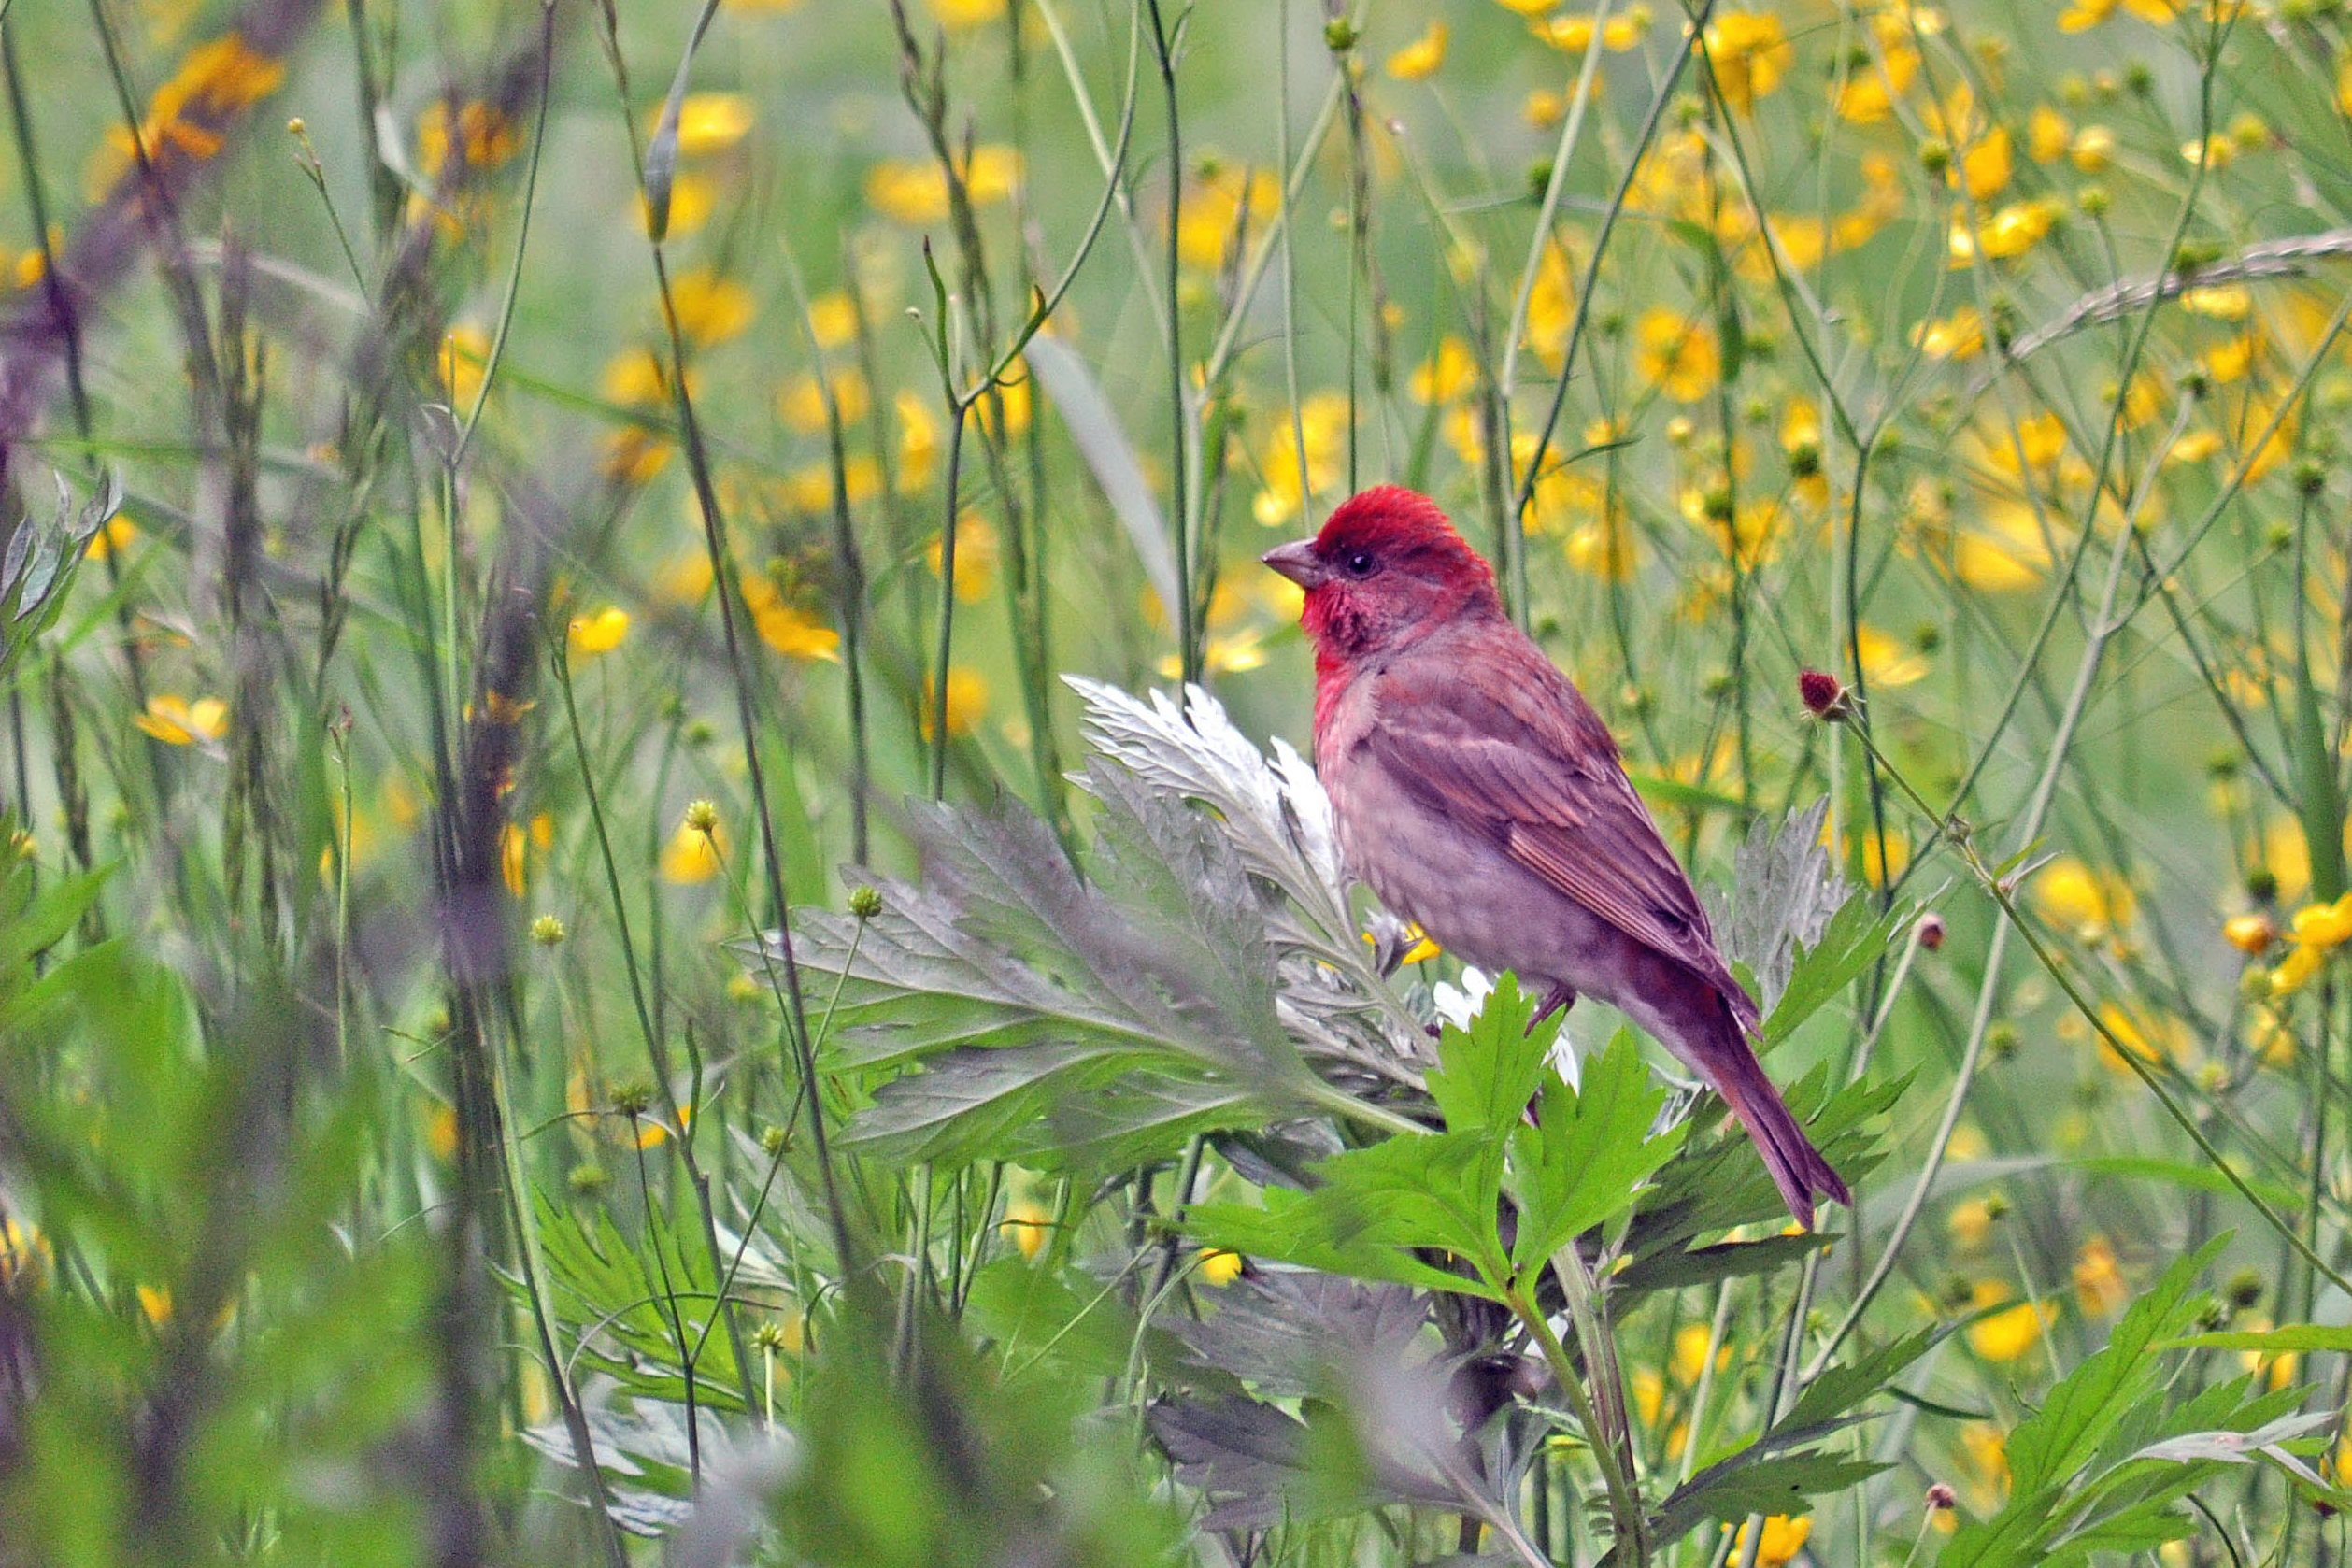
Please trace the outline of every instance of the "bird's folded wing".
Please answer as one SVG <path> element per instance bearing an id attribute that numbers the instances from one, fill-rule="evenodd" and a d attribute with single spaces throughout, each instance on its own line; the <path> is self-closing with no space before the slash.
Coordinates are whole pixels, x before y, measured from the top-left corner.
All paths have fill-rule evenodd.
<path id="1" fill-rule="evenodd" d="M 1419 694 L 1391 673 L 1376 690 L 1376 718 L 1362 742 L 1394 778 L 1456 822 L 1485 824 L 1512 859 L 1637 941 L 1684 963 L 1718 986 L 1746 1022 L 1753 1006 L 1716 949 L 1707 919 L 1693 889 L 1626 777 L 1606 727 L 1547 662 L 1494 694 L 1449 681 L 1440 696 Z"/>

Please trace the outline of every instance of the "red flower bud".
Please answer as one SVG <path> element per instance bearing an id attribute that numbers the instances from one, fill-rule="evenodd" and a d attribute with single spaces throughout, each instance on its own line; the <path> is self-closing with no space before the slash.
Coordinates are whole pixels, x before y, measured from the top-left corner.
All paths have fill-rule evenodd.
<path id="1" fill-rule="evenodd" d="M 1931 952 L 1938 950 L 1944 943 L 1946 933 L 1946 923 L 1939 915 L 1931 912 L 1922 916 L 1917 926 L 1918 938 L 1921 948 Z"/>
<path id="2" fill-rule="evenodd" d="M 1846 690 L 1836 677 L 1817 669 L 1801 669 L 1798 679 L 1800 695 L 1806 708 L 1817 718 L 1833 721 L 1847 717 L 1850 706 Z"/>
<path id="3" fill-rule="evenodd" d="M 1930 1486 L 1926 1494 L 1926 1505 L 1931 1511 L 1943 1511 L 1956 1508 L 1958 1501 L 1956 1491 L 1948 1483 L 1938 1481 Z"/>

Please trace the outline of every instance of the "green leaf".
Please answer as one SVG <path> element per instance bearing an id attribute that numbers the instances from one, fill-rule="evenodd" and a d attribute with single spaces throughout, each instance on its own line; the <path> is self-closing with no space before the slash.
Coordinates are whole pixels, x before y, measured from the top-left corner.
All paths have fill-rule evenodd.
<path id="1" fill-rule="evenodd" d="M 1063 1100 L 1099 1090 L 1143 1058 L 1141 1053 L 1109 1053 L 1076 1043 L 1008 1048 L 962 1048 L 928 1058 L 920 1071 L 899 1077 L 877 1090 L 873 1104 L 843 1128 L 843 1146 L 901 1162 L 931 1161 L 951 1168 L 1001 1152 L 1012 1134 L 1047 1114 Z"/>
<path id="2" fill-rule="evenodd" d="M 2290 1324 L 2266 1331 L 2241 1331 L 2196 1333 L 2166 1340 L 2157 1347 L 2161 1349 L 2215 1348 L 2273 1354 L 2284 1352 L 2352 1352 L 2352 1325 Z"/>
<path id="3" fill-rule="evenodd" d="M 1679 1148 L 1686 1126 L 1680 1123 L 1651 1135 L 1665 1093 L 1653 1079 L 1630 1030 L 1619 1030 L 1603 1053 L 1586 1064 L 1577 1089 L 1556 1078 L 1544 1090 L 1536 1127 L 1517 1126 L 1512 1133 L 1516 1194 L 1521 1205 L 1512 1261 L 1522 1274 L 1535 1269 L 1573 1237 L 1630 1211 L 1641 1188 Z"/>
<path id="4" fill-rule="evenodd" d="M 1910 916 L 1901 905 L 1883 912 L 1876 910 L 1874 895 L 1859 891 L 1839 909 L 1819 939 L 1796 961 L 1785 990 L 1761 1028 L 1767 1043 L 1785 1041 L 1806 1020 L 1882 956 Z"/>
<path id="5" fill-rule="evenodd" d="M 2053 1390 L 2040 1411 L 2017 1427 L 2007 1447 L 2014 1490 L 2018 1494 L 2064 1480 L 2088 1460 L 2096 1446 L 2127 1409 L 2157 1389 L 2160 1367 L 2154 1353 L 2159 1342 L 2177 1335 L 2197 1314 L 2189 1296 L 2198 1276 L 2228 1241 L 2223 1235 L 2173 1264 L 2156 1285 L 2132 1304 L 2112 1333 L 2108 1345 L 2078 1366 Z"/>
<path id="6" fill-rule="evenodd" d="M 1500 1282 L 1507 1272 L 1496 1226 L 1500 1174 L 1499 1145 L 1481 1133 L 1449 1133 L 1419 1137 L 1400 1137 L 1328 1159 L 1316 1168 L 1322 1184 L 1306 1194 L 1267 1190 L 1263 1210 L 1231 1203 L 1196 1208 L 1186 1228 L 1205 1245 L 1328 1272 L 1501 1299 Z M 1475 1281 L 1449 1272 L 1416 1255 L 1420 1250 L 1453 1254 L 1471 1263 L 1480 1276 Z"/>
<path id="7" fill-rule="evenodd" d="M 2191 1293 L 2197 1277 L 2231 1240 L 2227 1233 L 2174 1263 L 2124 1315 L 2104 1347 L 2069 1373 L 2050 1393 L 2041 1409 L 2016 1428 L 2006 1446 L 2011 1468 L 2011 1498 L 1995 1515 L 1963 1523 L 1937 1560 L 1944 1568 L 1974 1568 L 2077 1561 L 2113 1542 L 2171 1539 L 2165 1508 L 2199 1481 L 2194 1466 L 2181 1464 L 2132 1492 L 2127 1465 L 2085 1487 L 2077 1478 L 2102 1450 L 2128 1442 L 2135 1448 L 2163 1430 L 2161 1351 L 2196 1319 L 2203 1303 Z M 2193 1400 L 2195 1429 L 2218 1424 L 2201 1402 Z"/>
<path id="8" fill-rule="evenodd" d="M 1438 1047 L 1439 1065 L 1425 1076 L 1449 1132 L 1465 1133 L 1492 1129 L 1506 1130 L 1518 1125 L 1537 1091 L 1550 1076 L 1549 1054 L 1560 1029 L 1557 1015 L 1531 1032 L 1534 1003 L 1520 991 L 1516 976 L 1506 973 L 1498 979 L 1468 1031 L 1447 1022 Z"/>

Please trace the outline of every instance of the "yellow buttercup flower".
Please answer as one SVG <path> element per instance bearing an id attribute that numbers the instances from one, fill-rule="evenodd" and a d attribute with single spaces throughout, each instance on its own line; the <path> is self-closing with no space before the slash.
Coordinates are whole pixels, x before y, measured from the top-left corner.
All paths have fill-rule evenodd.
<path id="1" fill-rule="evenodd" d="M 994 585 L 1001 553 L 1000 538 L 993 525 L 976 512 L 965 511 L 958 519 L 954 587 L 957 599 L 967 604 L 985 600 Z M 944 559 L 944 538 L 934 535 L 926 548 L 926 561 L 934 578 L 939 574 Z"/>
<path id="2" fill-rule="evenodd" d="M 1719 12 L 1704 32 L 1705 48 L 1723 100 L 1740 112 L 1751 110 L 1756 100 L 1775 92 L 1793 62 L 1794 49 L 1788 41 L 1779 17 L 1772 13 Z"/>
<path id="3" fill-rule="evenodd" d="M 1985 340 L 1983 321 L 1974 306 L 1963 305 L 1949 317 L 1919 323 L 1914 327 L 1910 339 L 1927 358 L 1938 361 L 1970 359 L 1982 351 Z"/>
<path id="4" fill-rule="evenodd" d="M 2225 939 L 2231 946 L 2250 956 L 2261 954 L 2276 940 L 2278 934 L 2275 922 L 2266 914 L 2249 913 L 2231 917 L 2225 920 L 2222 929 Z"/>
<path id="5" fill-rule="evenodd" d="M 828 432 L 829 426 L 824 387 L 813 374 L 804 374 L 788 380 L 777 394 L 777 414 L 785 425 L 799 435 L 814 436 Z M 832 396 L 845 428 L 864 419 L 871 408 L 871 398 L 864 378 L 854 366 L 834 370 L 829 378 Z"/>
<path id="6" fill-rule="evenodd" d="M 1406 81 L 1419 80 L 1434 75 L 1445 60 L 1450 31 L 1443 21 L 1432 21 L 1419 36 L 1390 56 L 1385 66 L 1391 78 Z"/>
<path id="7" fill-rule="evenodd" d="M 681 334 L 691 342 L 707 347 L 736 337 L 748 328 L 757 313 L 752 294 L 746 285 L 704 267 L 677 275 L 672 283 L 672 298 Z"/>
<path id="8" fill-rule="evenodd" d="M 976 729 L 989 706 L 990 691 L 985 677 L 968 666 L 954 666 L 949 669 L 946 688 L 946 720 L 948 734 L 952 738 L 969 735 Z M 927 677 L 919 725 L 924 740 L 933 739 L 935 684 Z"/>
<path id="9" fill-rule="evenodd" d="M 1636 364 L 1640 376 L 1658 386 L 1668 398 L 1677 402 L 1695 402 L 1709 394 L 1719 382 L 1721 362 L 1713 330 L 1661 306 L 1645 312 L 1635 325 Z"/>
<path id="10" fill-rule="evenodd" d="M 817 348 L 826 350 L 843 347 L 855 340 L 858 323 L 858 310 L 855 301 L 846 292 L 837 291 L 820 295 L 809 302 L 808 309 L 809 324 Z"/>
<path id="11" fill-rule="evenodd" d="M 1253 232 L 1262 231 L 1276 219 L 1282 202 L 1282 183 L 1274 170 L 1222 164 L 1202 174 L 1187 192 L 1178 218 L 1177 249 L 1181 260 L 1188 265 L 1210 272 L 1223 265 L 1246 222 Z"/>
<path id="12" fill-rule="evenodd" d="M 141 531 L 128 515 L 117 514 L 94 533 L 85 549 L 88 557 L 95 561 L 119 556 L 138 540 Z"/>
<path id="13" fill-rule="evenodd" d="M 1229 1249 L 1205 1248 L 1201 1250 L 1198 1273 L 1204 1283 L 1213 1287 L 1223 1287 L 1238 1277 L 1243 1271 L 1244 1261 L 1241 1255 Z"/>
<path id="14" fill-rule="evenodd" d="M 660 854 L 660 873 L 664 880 L 677 885 L 694 885 L 712 879 L 723 869 L 727 835 L 723 825 L 714 820 L 700 824 L 690 813 Z"/>
<path id="15" fill-rule="evenodd" d="M 149 698 L 145 711 L 134 717 L 134 722 L 143 733 L 167 744 L 183 746 L 218 741 L 225 732 L 229 707 L 223 699 L 207 696 L 191 702 L 176 694 L 158 693 Z"/>
<path id="16" fill-rule="evenodd" d="M 1531 31 L 1543 41 L 1567 53 L 1580 55 L 1589 49 L 1595 36 L 1595 22 L 1591 13 L 1580 13 L 1532 22 Z M 1639 45 L 1647 29 L 1648 20 L 1646 12 L 1613 14 L 1600 26 L 1598 36 L 1604 49 L 1612 52 L 1625 52 Z M 1539 15 L 1549 6 L 1547 2 L 1522 14 Z"/>
<path id="17" fill-rule="evenodd" d="M 2061 210 L 2054 200 L 2041 199 L 2007 204 L 1995 211 L 1973 233 L 1967 228 L 1964 215 L 1956 214 L 1948 237 L 1947 249 L 1952 267 L 1966 266 L 1979 252 L 1989 259 L 2010 259 L 2024 253 L 2046 237 Z"/>
<path id="18" fill-rule="evenodd" d="M 2018 1359 L 2035 1347 L 2057 1314 L 2056 1306 L 2046 1303 L 2019 1303 L 1984 1317 L 1969 1326 L 1964 1333 L 1972 1348 L 1986 1360 L 2003 1363 Z M 1993 1279 L 1976 1282 L 1972 1290 L 1972 1304 L 1980 1310 L 2010 1300 L 2014 1293 L 2006 1284 Z"/>
<path id="19" fill-rule="evenodd" d="M 2045 919 L 2086 941 L 2094 941 L 2130 925 L 2136 915 L 2136 900 L 2129 886 L 2112 874 L 2093 870 L 2078 858 L 2064 855 L 2046 865 L 2032 884 L 2032 899 Z"/>
<path id="20" fill-rule="evenodd" d="M 435 365 L 450 406 L 469 412 L 483 384 L 490 347 L 489 337 L 478 326 L 462 322 L 447 330 Z"/>
<path id="21" fill-rule="evenodd" d="M 1051 1212 L 1033 1200 L 1019 1199 L 1007 1204 L 1005 1215 L 998 1227 L 999 1233 L 1010 1238 L 1024 1259 L 1033 1260 L 1043 1249 L 1052 1219 Z"/>
<path id="22" fill-rule="evenodd" d="M 2087 1319 L 2107 1318 L 2121 1310 L 2131 1296 L 2111 1244 L 2102 1235 L 2092 1235 L 2082 1244 L 2072 1271 L 2078 1307 Z"/>
<path id="23" fill-rule="evenodd" d="M 2290 921 L 2290 934 L 2298 944 L 2325 950 L 2333 948 L 2352 939 L 2352 893 L 2329 904 L 2313 904 L 2297 910 Z"/>
<path id="24" fill-rule="evenodd" d="M 568 646 L 574 658 L 592 658 L 611 651 L 620 646 L 629 633 L 632 618 L 628 612 L 615 606 L 606 606 L 589 615 L 573 618 L 568 626 Z"/>
<path id="25" fill-rule="evenodd" d="M 1774 1515 L 1761 1519 L 1753 1561 L 1757 1568 L 1786 1568 L 1801 1552 L 1809 1539 L 1812 1523 L 1810 1516 Z M 1743 1523 L 1734 1540 L 1730 1561 L 1735 1562 L 1745 1561 L 1751 1526 Z"/>
<path id="26" fill-rule="evenodd" d="M 950 30 L 965 30 L 996 21 L 1005 15 L 1005 0 L 928 0 L 930 9 L 941 25 Z"/>
<path id="27" fill-rule="evenodd" d="M 2325 961 L 2322 949 L 2299 944 L 2269 973 L 2268 989 L 2273 997 L 2288 996 L 2302 989 L 2316 975 Z"/>
<path id="28" fill-rule="evenodd" d="M 1433 356 L 1414 370 L 1408 380 L 1408 391 L 1416 402 L 1425 405 L 1450 403 L 1471 392 L 1476 384 L 1477 365 L 1465 341 L 1456 335 L 1443 336 Z"/>
<path id="29" fill-rule="evenodd" d="M 677 129 L 677 150 L 681 156 L 692 157 L 724 150 L 741 141 L 749 133 L 755 118 L 750 100 L 739 93 L 706 92 L 688 93 L 681 102 Z"/>
<path id="30" fill-rule="evenodd" d="M 1924 654 L 1880 629 L 1865 623 L 1855 628 L 1863 670 L 1873 690 L 1894 689 L 1914 684 L 1929 673 L 1929 662 Z"/>

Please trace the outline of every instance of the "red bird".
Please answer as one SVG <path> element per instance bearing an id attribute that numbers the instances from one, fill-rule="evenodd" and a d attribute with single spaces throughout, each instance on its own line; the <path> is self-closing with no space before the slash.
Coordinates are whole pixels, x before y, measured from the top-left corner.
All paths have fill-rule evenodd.
<path id="1" fill-rule="evenodd" d="M 1540 1017 L 1589 993 L 1620 1009 L 1717 1089 L 1749 1133 L 1794 1218 L 1810 1228 L 1817 1193 L 1851 1205 L 1849 1188 L 1805 1136 L 1752 1051 L 1760 1010 L 1719 955 L 1700 901 L 1626 776 L 1613 736 L 1583 696 L 1504 612 L 1491 571 L 1426 496 L 1386 485 L 1360 493 L 1333 512 L 1317 537 L 1273 549 L 1262 562 L 1305 590 L 1303 621 L 1316 648 L 1315 757 L 1349 865 L 1387 905 L 1468 962 L 1549 987 Z"/>

